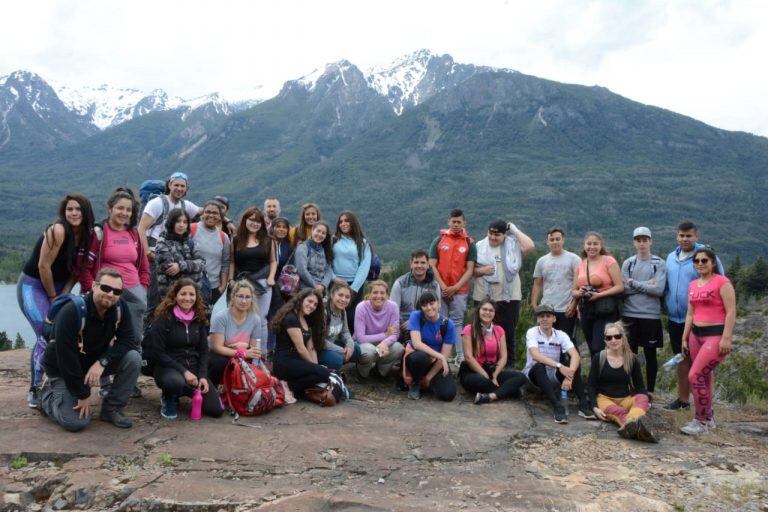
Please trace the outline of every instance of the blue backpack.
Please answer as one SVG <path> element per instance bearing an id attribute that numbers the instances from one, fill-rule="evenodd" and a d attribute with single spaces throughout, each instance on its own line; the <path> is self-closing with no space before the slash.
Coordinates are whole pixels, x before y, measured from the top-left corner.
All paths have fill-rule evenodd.
<path id="1" fill-rule="evenodd" d="M 53 323 L 56 316 L 63 307 L 71 301 L 74 303 L 77 311 L 80 327 L 78 333 L 81 335 L 85 326 L 86 320 L 88 314 L 85 302 L 82 296 L 74 294 L 66 294 L 57 297 L 51 304 L 43 323 L 43 336 L 46 341 L 51 341 L 53 337 Z"/>
<path id="2" fill-rule="evenodd" d="M 141 185 L 139 191 L 142 209 L 150 199 L 164 194 L 166 185 L 164 181 L 160 180 L 145 180 Z"/>

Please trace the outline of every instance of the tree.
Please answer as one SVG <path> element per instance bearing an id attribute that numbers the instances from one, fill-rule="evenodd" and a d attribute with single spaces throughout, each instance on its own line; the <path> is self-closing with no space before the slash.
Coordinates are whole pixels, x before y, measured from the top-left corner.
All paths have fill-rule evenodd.
<path id="1" fill-rule="evenodd" d="M 726 275 L 730 280 L 734 287 L 737 288 L 741 280 L 742 275 L 743 271 L 743 267 L 739 255 L 736 255 L 733 260 L 730 266 L 726 271 Z"/>
<path id="2" fill-rule="evenodd" d="M 23 338 L 20 333 L 17 332 L 13 347 L 15 349 L 21 349 L 25 348 L 25 342 Z"/>
<path id="3" fill-rule="evenodd" d="M 747 291 L 750 295 L 759 296 L 765 295 L 768 291 L 768 265 L 762 257 L 758 257 L 757 259 L 745 274 L 744 281 Z"/>
<path id="4" fill-rule="evenodd" d="M 7 333 L 4 331 L 0 331 L 0 351 L 4 351 L 9 350 L 12 348 L 12 344 L 10 339 L 8 337 Z"/>

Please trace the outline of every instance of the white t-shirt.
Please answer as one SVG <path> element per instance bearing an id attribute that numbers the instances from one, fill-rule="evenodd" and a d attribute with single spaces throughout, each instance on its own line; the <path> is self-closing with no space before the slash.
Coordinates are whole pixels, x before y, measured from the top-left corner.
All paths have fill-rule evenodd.
<path id="1" fill-rule="evenodd" d="M 531 348 L 538 348 L 541 355 L 547 357 L 556 361 L 560 361 L 560 355 L 568 352 L 574 345 L 567 334 L 554 328 L 551 338 L 547 337 L 537 325 L 529 329 L 526 334 L 526 363 L 523 372 L 527 377 L 530 370 L 536 363 L 531 354 Z"/>
<path id="2" fill-rule="evenodd" d="M 568 251 L 566 251 L 555 257 L 550 253 L 539 258 L 534 267 L 533 278 L 542 278 L 542 296 L 539 304 L 549 304 L 553 306 L 556 312 L 565 312 L 572 299 L 571 293 L 573 282 L 574 271 L 581 261 L 578 255 Z"/>
<path id="3" fill-rule="evenodd" d="M 161 195 L 150 200 L 145 207 L 144 212 L 153 218 L 153 224 L 163 213 L 163 199 Z M 185 199 L 184 202 L 186 211 L 190 218 L 191 219 L 198 215 L 199 207 L 190 201 Z M 158 238 L 164 228 L 165 218 L 163 222 L 147 231 L 147 238 Z M 169 206 L 169 212 L 174 209 L 181 207 L 181 201 L 175 204 L 168 198 Z"/>

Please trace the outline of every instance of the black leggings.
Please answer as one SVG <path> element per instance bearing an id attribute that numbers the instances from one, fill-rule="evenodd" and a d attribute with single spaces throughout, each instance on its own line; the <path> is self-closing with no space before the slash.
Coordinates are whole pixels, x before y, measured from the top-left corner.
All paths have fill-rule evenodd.
<path id="1" fill-rule="evenodd" d="M 273 373 L 277 377 L 287 382 L 291 390 L 297 397 L 302 396 L 305 390 L 310 387 L 323 383 L 329 382 L 330 374 L 330 370 L 323 366 L 304 360 L 297 354 L 295 355 L 282 355 L 275 359 Z"/>
<path id="2" fill-rule="evenodd" d="M 528 376 L 532 383 L 542 391 L 556 409 L 560 405 L 560 386 L 551 380 L 547 374 L 547 366 L 541 363 L 536 363 L 531 369 Z M 572 390 L 576 395 L 581 405 L 586 403 L 587 399 L 581 378 L 579 367 L 574 376 Z M 561 384 L 565 377 L 557 370 L 556 377 L 558 382 Z"/>
<path id="3" fill-rule="evenodd" d="M 520 310 L 520 300 L 511 300 L 509 301 L 499 301 L 494 303 L 497 310 L 497 324 L 501 326 L 504 330 L 507 350 L 507 366 L 511 367 L 514 366 L 516 352 L 515 348 L 516 344 L 515 331 L 519 320 Z"/>
<path id="4" fill-rule="evenodd" d="M 657 379 L 658 369 L 658 362 L 657 358 L 656 347 L 643 347 L 644 357 L 645 357 L 646 375 L 646 385 L 648 392 L 654 393 L 655 385 Z M 631 348 L 636 355 L 638 351 L 638 347 L 635 346 Z"/>
<path id="5" fill-rule="evenodd" d="M 223 375 L 226 366 L 230 358 L 228 357 L 212 353 L 209 354 L 208 367 L 208 378 L 212 385 L 217 386 L 222 383 Z"/>
<path id="6" fill-rule="evenodd" d="M 459 373 L 459 378 L 462 385 L 467 391 L 474 393 L 494 393 L 499 399 L 509 397 L 519 393 L 520 389 L 527 383 L 527 378 L 522 372 L 511 370 L 504 370 L 499 374 L 497 380 L 500 386 L 497 386 L 489 379 L 471 370 L 466 364 L 462 364 L 462 368 Z"/>
<path id="7" fill-rule="evenodd" d="M 618 321 L 620 317 L 618 311 L 615 312 L 611 315 L 597 317 L 592 312 L 584 312 L 582 309 L 581 327 L 590 352 L 590 356 L 593 356 L 605 348 L 604 335 L 605 326 L 609 323 Z"/>
<path id="8" fill-rule="evenodd" d="M 430 388 L 438 399 L 444 401 L 452 401 L 455 397 L 457 390 L 456 383 L 450 372 L 446 377 L 441 371 L 434 376 L 430 382 Z M 405 361 L 406 366 L 412 377 L 414 383 L 419 383 L 422 379 L 429 371 L 432 365 L 428 354 L 420 351 L 414 351 L 406 356 Z"/>
<path id="9" fill-rule="evenodd" d="M 154 371 L 154 379 L 156 384 L 162 391 L 164 398 L 177 398 L 181 396 L 192 397 L 195 388 L 187 384 L 182 373 L 174 368 L 163 367 L 157 366 Z M 203 395 L 202 411 L 206 416 L 219 417 L 223 414 L 224 409 L 217 390 L 209 381 L 209 391 Z"/>

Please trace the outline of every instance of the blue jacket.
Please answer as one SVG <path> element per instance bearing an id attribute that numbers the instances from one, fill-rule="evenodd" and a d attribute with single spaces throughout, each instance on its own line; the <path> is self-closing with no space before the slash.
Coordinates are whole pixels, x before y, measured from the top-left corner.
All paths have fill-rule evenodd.
<path id="1" fill-rule="evenodd" d="M 678 260 L 681 249 L 679 246 L 668 255 L 666 260 L 667 280 L 667 284 L 664 298 L 669 320 L 678 323 L 684 323 L 687 313 L 688 291 L 688 287 L 691 282 L 699 277 L 699 274 L 695 271 L 693 263 L 693 253 L 683 261 Z M 725 273 L 719 257 L 717 260 L 718 268 L 721 274 Z M 707 246 L 697 242 L 693 251 Z"/>

